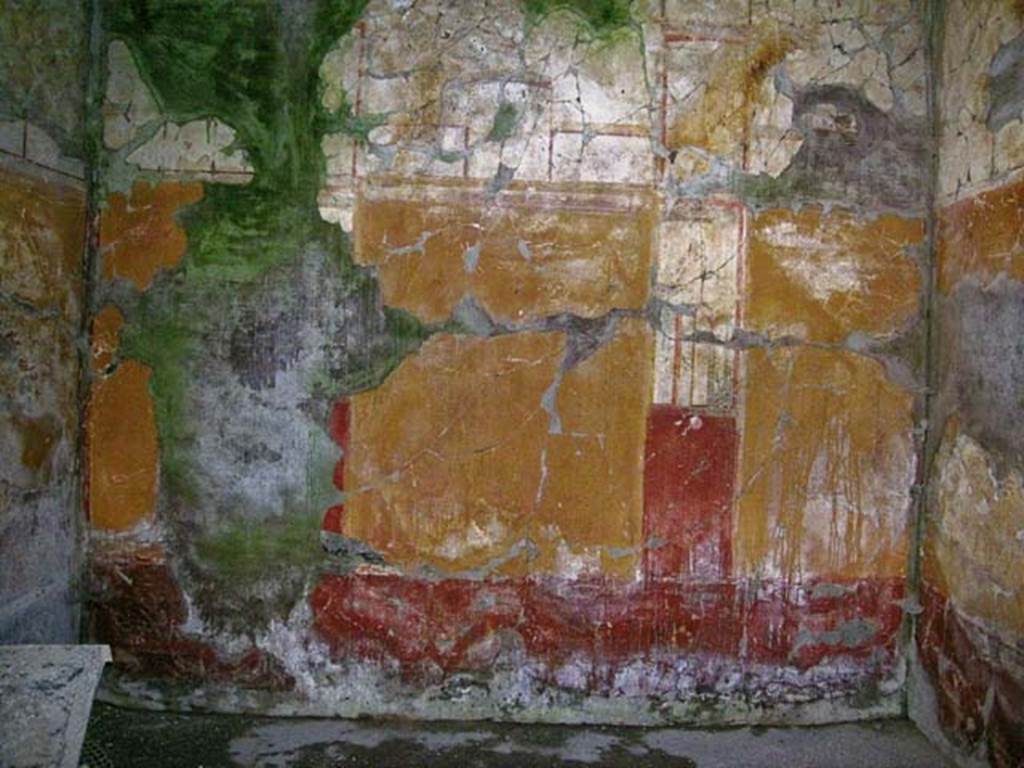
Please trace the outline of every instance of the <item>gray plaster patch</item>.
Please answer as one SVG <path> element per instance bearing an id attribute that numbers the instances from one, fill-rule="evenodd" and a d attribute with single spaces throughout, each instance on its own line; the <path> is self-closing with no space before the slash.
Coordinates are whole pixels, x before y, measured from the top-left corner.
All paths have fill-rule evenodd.
<path id="1" fill-rule="evenodd" d="M 822 582 L 815 585 L 812 592 L 812 599 L 840 598 L 852 590 L 845 585 Z"/>
<path id="2" fill-rule="evenodd" d="M 475 272 L 479 263 L 481 252 L 481 248 L 479 243 L 477 243 L 472 246 L 468 247 L 463 254 L 464 265 L 466 273 L 471 273 Z"/>
<path id="3" fill-rule="evenodd" d="M 990 78 L 989 85 L 990 109 L 987 120 L 988 128 L 995 134 L 1005 125 L 1024 115 L 1024 35 L 1023 33 L 1001 47 L 992 60 L 989 71 Z"/>
<path id="4" fill-rule="evenodd" d="M 927 132 L 923 123 L 918 124 L 911 118 L 899 119 L 877 108 L 859 91 L 844 85 L 824 85 L 791 91 L 794 104 L 793 125 L 805 136 L 802 145 L 785 171 L 776 180 L 764 175 L 735 179 L 734 184 L 750 198 L 768 204 L 797 200 L 821 202 L 840 201 L 871 207 L 918 210 L 924 207 L 927 184 Z"/>
<path id="5" fill-rule="evenodd" d="M 1019 467 L 1024 467 L 1024 389 L 1021 385 L 1024 376 L 1024 285 L 1003 276 L 985 287 L 971 281 L 963 281 L 956 290 L 947 317 L 946 330 L 956 351 L 949 369 L 955 377 L 957 401 L 964 419 L 966 431 L 988 449 Z"/>

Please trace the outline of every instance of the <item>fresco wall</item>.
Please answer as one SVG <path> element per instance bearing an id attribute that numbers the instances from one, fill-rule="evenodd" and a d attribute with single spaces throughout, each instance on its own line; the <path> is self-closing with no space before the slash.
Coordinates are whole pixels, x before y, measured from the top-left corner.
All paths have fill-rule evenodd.
<path id="1" fill-rule="evenodd" d="M 568 721 L 807 722 L 898 713 L 902 699 L 901 640 L 921 435 L 929 166 L 924 17 L 917 2 L 547 2 L 543 0 L 195 3 L 150 0 L 103 4 L 103 151 L 87 434 L 91 570 L 90 637 L 113 645 L 116 665 L 105 695 L 165 705 L 326 714 L 384 713 Z"/>
<path id="2" fill-rule="evenodd" d="M 927 524 L 924 531 L 921 598 L 923 609 L 917 625 L 917 654 L 923 673 L 918 675 L 910 698 L 915 719 L 933 735 L 945 736 L 951 749 L 962 757 L 997 766 L 1017 766 L 1024 760 L 1024 535 L 1024 447 L 1021 390 L 1024 362 L 1020 328 L 1024 327 L 1024 252 L 1021 237 L 1024 221 L 1024 10 L 1019 3 L 990 0 L 983 2 L 949 1 L 945 11 L 941 80 L 936 315 L 937 396 L 932 409 L 932 445 Z"/>
<path id="3" fill-rule="evenodd" d="M 77 642 L 79 613 L 78 578 L 82 558 L 79 483 L 79 358 L 77 342 L 83 309 L 86 220 L 85 145 L 85 86 L 87 63 L 87 21 L 84 6 L 71 2 L 4 2 L 0 2 L 0 311 L 0 550 L 0 643 Z"/>

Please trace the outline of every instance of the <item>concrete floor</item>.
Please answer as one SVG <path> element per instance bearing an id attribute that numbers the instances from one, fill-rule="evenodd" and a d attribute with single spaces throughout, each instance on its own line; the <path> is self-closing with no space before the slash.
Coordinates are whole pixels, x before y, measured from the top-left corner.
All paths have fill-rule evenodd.
<path id="1" fill-rule="evenodd" d="M 336 765 L 353 768 L 408 768 L 443 766 L 463 768 L 547 768 L 558 766 L 597 766 L 641 768 L 719 768 L 738 766 L 745 768 L 939 768 L 949 765 L 908 722 L 895 721 L 802 728 L 742 728 L 717 731 L 509 725 L 488 723 L 416 723 L 400 721 L 354 721 L 256 718 L 209 715 L 183 715 L 126 710 L 96 703 L 91 717 L 81 764 L 96 768 L 144 765 L 172 768 L 213 768 L 239 766 L 266 768 L 318 768 Z"/>

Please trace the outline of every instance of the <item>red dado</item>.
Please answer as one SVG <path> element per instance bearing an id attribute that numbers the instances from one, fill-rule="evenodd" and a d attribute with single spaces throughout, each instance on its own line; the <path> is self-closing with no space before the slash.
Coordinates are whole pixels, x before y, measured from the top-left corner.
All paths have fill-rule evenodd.
<path id="1" fill-rule="evenodd" d="M 432 668 L 447 673 L 485 668 L 496 658 L 505 631 L 517 637 L 531 659 L 553 667 L 576 659 L 593 666 L 621 665 L 635 659 L 656 659 L 661 653 L 692 654 L 737 659 L 743 663 L 785 665 L 806 669 L 833 659 L 857 660 L 866 668 L 884 669 L 893 665 L 902 615 L 903 583 L 901 579 L 818 582 L 797 587 L 780 583 L 744 584 L 727 583 L 697 584 L 669 580 L 630 585 L 606 579 L 567 581 L 537 578 L 495 581 L 447 580 L 433 581 L 380 573 L 323 576 L 311 596 L 315 628 L 339 659 L 351 656 L 398 663 L 407 677 L 425 674 Z"/>
<path id="2" fill-rule="evenodd" d="M 654 404 L 648 418 L 645 456 L 644 487 L 645 571 L 647 578 L 676 577 L 715 580 L 727 577 L 731 569 L 731 511 L 735 479 L 738 443 L 734 417 L 709 415 L 668 404 Z"/>

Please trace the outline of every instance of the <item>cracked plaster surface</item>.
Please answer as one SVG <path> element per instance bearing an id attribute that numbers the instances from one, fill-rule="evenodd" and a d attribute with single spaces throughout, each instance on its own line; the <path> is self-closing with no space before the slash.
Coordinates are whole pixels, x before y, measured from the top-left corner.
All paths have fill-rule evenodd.
<path id="1" fill-rule="evenodd" d="M 638 2 L 631 26 L 598 39 L 572 14 L 559 10 L 533 25 L 512 0 L 474 3 L 372 1 L 351 34 L 338 41 L 319 67 L 324 103 L 332 111 L 347 102 L 370 129 L 365 142 L 339 133 L 322 139 L 327 173 L 319 215 L 350 233 L 354 260 L 379 278 L 379 296 L 340 296 L 323 253 L 308 253 L 227 299 L 231 311 L 201 330 L 202 353 L 187 370 L 197 502 L 184 505 L 162 488 L 156 519 L 139 525 L 139 535 L 160 535 L 162 510 L 179 503 L 193 529 L 216 533 L 230 517 L 257 528 L 283 516 L 344 506 L 340 532 L 365 548 L 355 575 L 481 581 L 504 576 L 639 584 L 652 541 L 644 535 L 647 418 L 655 405 L 670 408 L 696 432 L 704 419 L 722 419 L 738 457 L 723 483 L 725 545 L 706 548 L 722 561 L 693 571 L 733 580 L 902 579 L 914 461 L 914 384 L 889 376 L 902 362 L 881 349 L 911 330 L 918 318 L 923 155 L 897 136 L 924 120 L 923 30 L 914 3 L 798 2 Z M 111 45 L 105 137 L 118 171 L 111 187 L 127 193 L 134 175 L 225 181 L 232 126 L 207 120 L 165 125 L 125 51 Z M 385 306 L 403 308 L 429 327 L 432 335 L 378 386 L 346 397 L 351 420 L 340 463 L 310 381 L 344 376 L 379 350 L 350 350 L 353 328 Z M 326 649 L 302 641 L 311 617 L 278 620 L 258 640 L 286 664 L 312 708 L 379 708 L 391 667 L 325 660 Z M 766 664 L 760 682 L 792 684 L 794 702 L 863 679 L 858 661 L 800 671 Z M 615 692 L 690 697 L 692 678 L 640 660 L 617 670 Z M 422 698 L 423 711 L 494 711 L 500 695 L 532 707 L 542 700 L 514 675 L 467 704 Z M 588 661 L 538 667 L 563 692 L 586 687 Z M 738 689 L 739 662 L 718 669 L 722 696 Z M 223 596 L 206 594 L 196 615 L 223 609 Z M 698 464 L 681 470 L 681 487 L 708 470 Z M 840 645 L 844 624 L 814 634 Z M 500 642 L 496 633 L 479 642 L 481 655 Z M 197 618 L 192 629 L 207 636 L 214 631 Z M 825 176 L 831 187 L 807 186 Z"/>
<path id="2" fill-rule="evenodd" d="M 819 222 L 755 217 L 759 205 L 804 203 L 794 183 L 767 201 L 748 201 L 722 178 L 785 180 L 799 163 L 813 168 L 815 142 L 873 135 L 862 119 L 898 123 L 922 118 L 924 78 L 921 24 L 910 1 L 853 10 L 839 3 L 739 2 L 708 8 L 694 1 L 637 3 L 632 25 L 598 39 L 570 12 L 556 12 L 534 24 L 512 0 L 465 4 L 428 0 L 408 4 L 372 1 L 357 26 L 326 55 L 320 69 L 324 105 L 332 110 L 347 102 L 357 116 L 377 122 L 365 141 L 330 133 L 322 140 L 328 176 L 320 197 L 320 215 L 353 232 L 355 261 L 375 267 L 386 305 L 407 309 L 424 323 L 454 322 L 473 335 L 556 332 L 565 320 L 625 315 L 647 324 L 653 343 L 652 361 L 638 369 L 648 400 L 742 419 L 743 350 L 777 342 L 844 344 L 848 338 L 887 339 L 912 323 L 916 312 L 915 219 L 860 223 L 864 214 L 821 213 Z M 245 156 L 230 155 L 233 130 L 217 120 L 166 124 L 125 45 L 116 41 L 109 45 L 104 137 L 114 155 L 150 174 L 188 178 L 247 179 Z M 294 479 L 324 462 L 302 447 L 312 434 L 287 403 L 301 401 L 309 354 L 295 360 L 275 343 L 277 369 L 250 379 L 262 393 L 259 420 L 280 422 L 265 462 L 249 450 L 228 461 L 239 483 L 230 490 L 212 475 L 204 482 L 213 509 L 243 497 L 261 507 L 268 497 L 295 495 Z M 490 507 L 465 530 L 466 542 L 500 557 L 487 543 L 512 529 Z M 192 397 L 193 406 L 242 444 L 256 422 L 221 419 L 221 408 L 205 397 Z M 208 369 L 205 385 L 222 393 L 219 403 L 249 400 L 229 385 L 238 370 L 215 376 Z M 642 420 L 633 419 L 631 473 L 640 474 Z M 194 442 L 199 455 L 213 456 L 221 442 L 202 430 Z M 755 257 L 773 263 L 767 283 L 750 283 Z M 464 548 L 443 525 L 435 554 Z M 547 567 L 578 574 L 577 561 L 554 558 Z M 595 402 L 610 402 L 614 378 L 607 379 Z M 240 473 L 237 461 L 258 460 L 261 471 Z M 845 319 L 833 329 L 820 318 L 837 312 Z M 836 351 L 846 357 L 859 355 L 860 343 Z M 537 495 L 536 483 L 524 483 L 524 498 Z M 867 244 L 881 233 L 885 245 L 874 251 Z M 854 195 L 849 204 L 862 211 L 866 197 Z M 883 285 L 895 286 L 883 302 L 877 289 Z M 542 467 L 544 453 L 522 460 Z M 632 534 L 622 547 L 642 544 Z M 558 416 L 546 400 L 551 424 Z"/>
<path id="3" fill-rule="evenodd" d="M 1017 176 L 1024 164 L 1024 104 L 1017 104 L 1016 117 L 1008 110 L 997 130 L 990 129 L 989 118 L 992 106 L 989 88 L 990 70 L 999 51 L 1024 33 L 1024 18 L 1018 4 L 1007 0 L 951 0 L 946 10 L 945 37 L 943 49 L 939 186 L 940 202 L 948 203 L 986 189 L 1011 175 Z"/>

